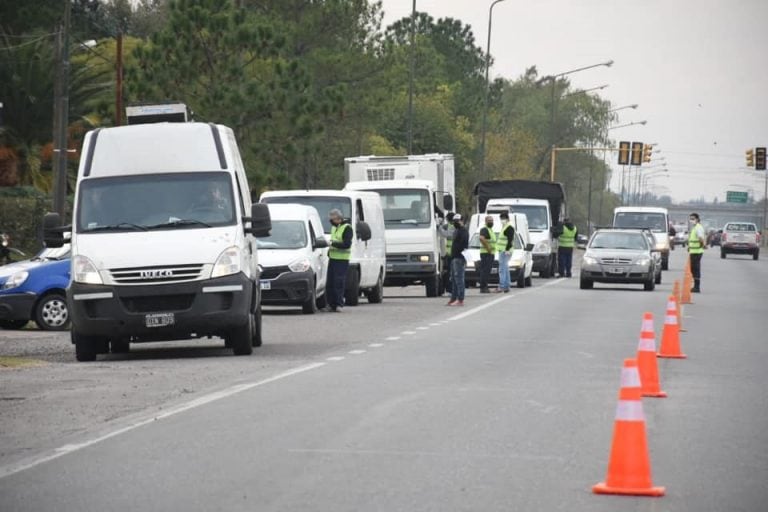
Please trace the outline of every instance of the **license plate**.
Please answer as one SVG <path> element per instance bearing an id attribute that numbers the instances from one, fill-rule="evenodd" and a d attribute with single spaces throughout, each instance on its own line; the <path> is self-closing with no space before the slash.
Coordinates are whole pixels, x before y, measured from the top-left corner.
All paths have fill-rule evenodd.
<path id="1" fill-rule="evenodd" d="M 616 267 L 618 268 L 612 268 L 610 271 L 611 273 L 616 274 L 621 274 L 625 273 L 625 269 L 620 267 Z"/>
<path id="2" fill-rule="evenodd" d="M 261 290 L 271 290 L 271 281 L 267 280 L 260 280 L 260 286 Z"/>
<path id="3" fill-rule="evenodd" d="M 154 314 L 145 314 L 145 323 L 146 327 L 150 328 L 161 327 L 167 326 L 174 325 L 175 321 L 175 317 L 174 313 L 158 313 Z"/>

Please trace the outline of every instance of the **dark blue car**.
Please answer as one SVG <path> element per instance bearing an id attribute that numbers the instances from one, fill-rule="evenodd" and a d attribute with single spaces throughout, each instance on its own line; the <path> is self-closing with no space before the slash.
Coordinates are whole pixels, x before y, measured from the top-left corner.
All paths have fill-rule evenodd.
<path id="1" fill-rule="evenodd" d="M 63 330 L 69 327 L 70 320 L 66 300 L 65 291 L 70 280 L 70 252 L 69 244 L 55 249 L 44 249 L 32 259 L 0 266 L 0 329 L 21 329 L 32 319 L 42 330 Z"/>

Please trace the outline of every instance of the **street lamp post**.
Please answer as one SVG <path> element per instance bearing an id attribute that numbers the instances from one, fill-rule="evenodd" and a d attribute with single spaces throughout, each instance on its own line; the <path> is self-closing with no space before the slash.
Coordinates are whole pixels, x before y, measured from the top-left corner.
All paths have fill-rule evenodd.
<path id="1" fill-rule="evenodd" d="M 485 178 L 485 153 L 486 141 L 487 121 L 489 97 L 489 90 L 490 86 L 489 79 L 490 53 L 492 22 L 492 14 L 494 6 L 505 0 L 494 0 L 489 7 L 487 45 L 485 59 L 485 88 L 481 135 L 481 155 L 480 174 L 482 178 Z"/>

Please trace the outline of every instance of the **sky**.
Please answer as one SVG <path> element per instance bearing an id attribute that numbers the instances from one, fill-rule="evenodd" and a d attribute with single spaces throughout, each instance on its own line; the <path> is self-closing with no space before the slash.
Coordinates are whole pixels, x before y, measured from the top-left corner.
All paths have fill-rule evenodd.
<path id="1" fill-rule="evenodd" d="M 748 171 L 744 154 L 749 147 L 768 146 L 768 0 L 504 0 L 494 6 L 491 37 L 492 77 L 519 78 L 527 67 L 536 66 L 541 76 L 560 73 L 613 59 L 615 64 L 568 75 L 573 88 L 586 89 L 608 84 L 599 94 L 617 107 L 637 103 L 639 108 L 620 110 L 617 125 L 647 120 L 647 124 L 611 130 L 612 139 L 658 144 L 654 158 L 665 159 L 648 165 L 666 166 L 667 172 L 644 171 L 655 193 L 671 195 L 677 202 L 701 197 L 725 201 L 726 190 L 747 192 L 758 201 L 764 197 L 766 171 Z M 492 0 L 417 0 L 417 10 L 437 18 L 450 17 L 472 26 L 477 44 L 485 49 L 488 32 L 488 10 Z M 383 0 L 384 26 L 410 14 L 413 0 Z M 619 174 L 615 153 L 609 157 L 614 166 L 612 189 L 619 189 Z"/>

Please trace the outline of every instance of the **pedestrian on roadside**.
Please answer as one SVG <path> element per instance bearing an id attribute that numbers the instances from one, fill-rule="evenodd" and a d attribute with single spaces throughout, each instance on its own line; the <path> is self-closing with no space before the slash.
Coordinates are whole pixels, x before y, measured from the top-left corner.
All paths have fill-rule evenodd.
<path id="1" fill-rule="evenodd" d="M 502 225 L 496 241 L 496 246 L 499 255 L 498 259 L 499 263 L 499 287 L 496 293 L 508 293 L 510 290 L 510 286 L 509 263 L 514 239 L 515 235 L 515 231 L 509 220 L 509 212 L 501 212 L 500 217 Z"/>
<path id="2" fill-rule="evenodd" d="M 462 216 L 456 212 L 453 217 L 453 224 L 454 228 L 451 252 L 451 281 L 452 283 L 451 296 L 448 306 L 463 306 L 465 295 L 465 271 L 466 261 L 463 252 L 469 247 L 469 235 L 467 230 L 464 226 Z"/>
<path id="3" fill-rule="evenodd" d="M 333 208 L 329 213 L 329 220 L 332 225 L 328 255 L 329 260 L 327 276 L 327 288 L 328 304 L 325 310 L 332 312 L 341 312 L 344 305 L 345 286 L 350 257 L 353 238 L 353 229 L 349 222 L 343 219 L 341 211 Z"/>
<path id="4" fill-rule="evenodd" d="M 561 233 L 558 238 L 558 257 L 559 277 L 564 277 L 571 278 L 573 251 L 578 230 L 569 218 L 565 218 L 561 229 Z"/>
<path id="5" fill-rule="evenodd" d="M 701 269 L 701 261 L 704 251 L 707 247 L 705 230 L 700 223 L 700 216 L 696 213 L 691 213 L 689 219 L 693 225 L 689 231 L 688 246 L 690 269 L 694 282 L 694 286 L 690 291 L 693 293 L 700 293 Z"/>
<path id="6" fill-rule="evenodd" d="M 446 222 L 438 227 L 438 235 L 446 240 L 445 246 L 446 250 L 443 263 L 443 267 L 444 271 L 443 276 L 443 280 L 445 284 L 445 289 L 447 292 L 451 292 L 451 276 L 452 246 L 454 229 L 453 222 L 454 212 L 448 212 L 445 217 Z"/>
<path id="7" fill-rule="evenodd" d="M 493 229 L 494 221 L 493 217 L 489 215 L 485 217 L 485 225 L 480 229 L 479 238 L 481 243 L 480 256 L 480 293 L 491 293 L 488 286 L 495 256 L 496 248 L 496 234 Z"/>

